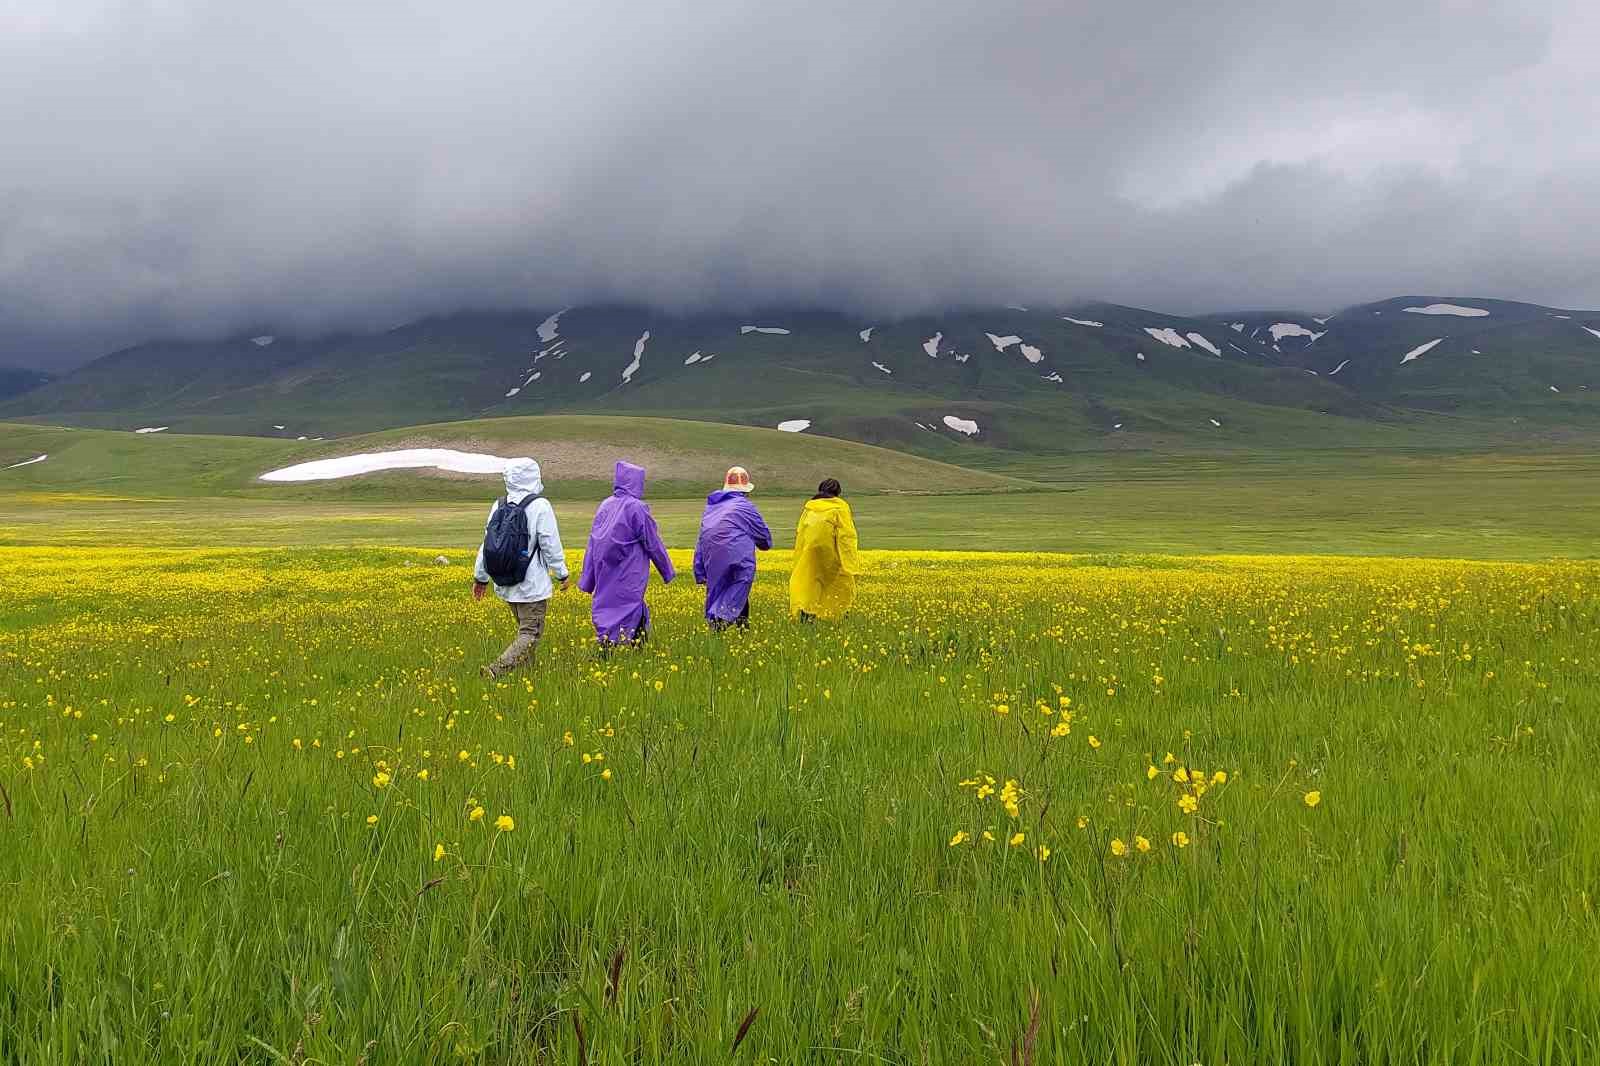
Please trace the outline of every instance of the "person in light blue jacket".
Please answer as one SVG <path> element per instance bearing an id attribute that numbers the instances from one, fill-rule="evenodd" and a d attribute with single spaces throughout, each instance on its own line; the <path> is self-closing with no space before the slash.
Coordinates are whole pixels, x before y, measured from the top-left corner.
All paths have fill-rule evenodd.
<path id="1" fill-rule="evenodd" d="M 508 461 L 504 474 L 507 506 L 519 506 L 530 496 L 538 497 L 526 509 L 530 540 L 535 545 L 525 578 L 521 583 L 509 586 L 494 585 L 495 594 L 508 605 L 518 627 L 515 637 L 497 659 L 482 668 L 481 673 L 487 678 L 497 678 L 532 660 L 543 633 L 549 603 L 557 581 L 564 592 L 568 586 L 569 575 L 553 505 L 542 497 L 543 485 L 539 463 L 529 458 L 516 458 Z M 491 582 L 480 543 L 475 563 L 473 598 L 480 601 Z M 503 502 L 498 499 L 489 512 L 490 521 Z"/>

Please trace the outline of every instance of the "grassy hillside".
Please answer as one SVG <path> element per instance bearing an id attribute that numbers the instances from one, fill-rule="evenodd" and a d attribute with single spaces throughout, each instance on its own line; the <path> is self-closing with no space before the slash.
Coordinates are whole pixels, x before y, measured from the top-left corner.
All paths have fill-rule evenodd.
<path id="1" fill-rule="evenodd" d="M 240 495 L 272 499 L 479 499 L 496 491 L 498 477 L 422 471 L 396 471 L 311 483 L 264 483 L 258 477 L 265 472 L 303 462 L 361 452 L 433 447 L 540 459 L 552 491 L 592 495 L 608 492 L 614 461 L 625 457 L 651 470 L 651 495 L 696 497 L 719 485 L 726 467 L 737 463 L 750 469 L 762 493 L 809 493 L 823 477 L 836 476 L 855 493 L 931 493 L 1008 491 L 1029 487 L 1015 479 L 966 469 L 848 441 L 744 427 L 650 418 L 551 416 L 423 425 L 335 441 L 309 441 L 164 433 L 149 434 L 0 423 L 0 468 L 45 455 L 45 461 L 0 471 L 0 491 L 171 497 Z"/>

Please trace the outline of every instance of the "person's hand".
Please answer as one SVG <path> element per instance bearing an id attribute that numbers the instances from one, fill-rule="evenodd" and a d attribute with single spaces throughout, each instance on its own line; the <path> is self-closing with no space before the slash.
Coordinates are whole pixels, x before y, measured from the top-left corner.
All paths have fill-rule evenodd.
<path id="1" fill-rule="evenodd" d="M 562 578 L 559 583 L 559 591 L 564 592 L 568 591 L 569 587 L 570 578 Z"/>
<path id="2" fill-rule="evenodd" d="M 472 590 L 472 596 L 475 601 L 481 601 L 485 593 L 488 583 L 475 581 Z"/>

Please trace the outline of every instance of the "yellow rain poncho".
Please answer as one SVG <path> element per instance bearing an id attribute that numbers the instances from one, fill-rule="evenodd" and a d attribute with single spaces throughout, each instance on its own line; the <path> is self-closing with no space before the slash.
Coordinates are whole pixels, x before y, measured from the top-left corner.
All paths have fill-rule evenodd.
<path id="1" fill-rule="evenodd" d="M 790 580 L 791 616 L 797 616 L 802 612 L 830 620 L 842 617 L 854 599 L 855 577 L 862 572 L 856 530 L 849 505 L 841 498 L 810 499 L 805 505 L 797 527 L 794 564 Z"/>

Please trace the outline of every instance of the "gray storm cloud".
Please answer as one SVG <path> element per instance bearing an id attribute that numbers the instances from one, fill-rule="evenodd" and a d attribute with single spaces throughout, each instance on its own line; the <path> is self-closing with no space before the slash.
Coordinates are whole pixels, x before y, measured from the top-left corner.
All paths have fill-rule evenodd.
<path id="1" fill-rule="evenodd" d="M 732 2 L 563 4 L 467 0 L 450 3 L 12 0 L 0 17 L 0 362 L 71 360 L 154 334 L 388 326 L 416 315 L 464 307 L 539 307 L 611 299 L 676 308 L 819 305 L 889 314 L 952 304 L 1103 298 L 1180 310 L 1257 306 L 1324 308 L 1397 293 L 1469 293 L 1593 307 L 1600 297 L 1600 144 L 1591 69 L 1600 48 L 1600 6 L 1587 0 L 1153 3 Z"/>

